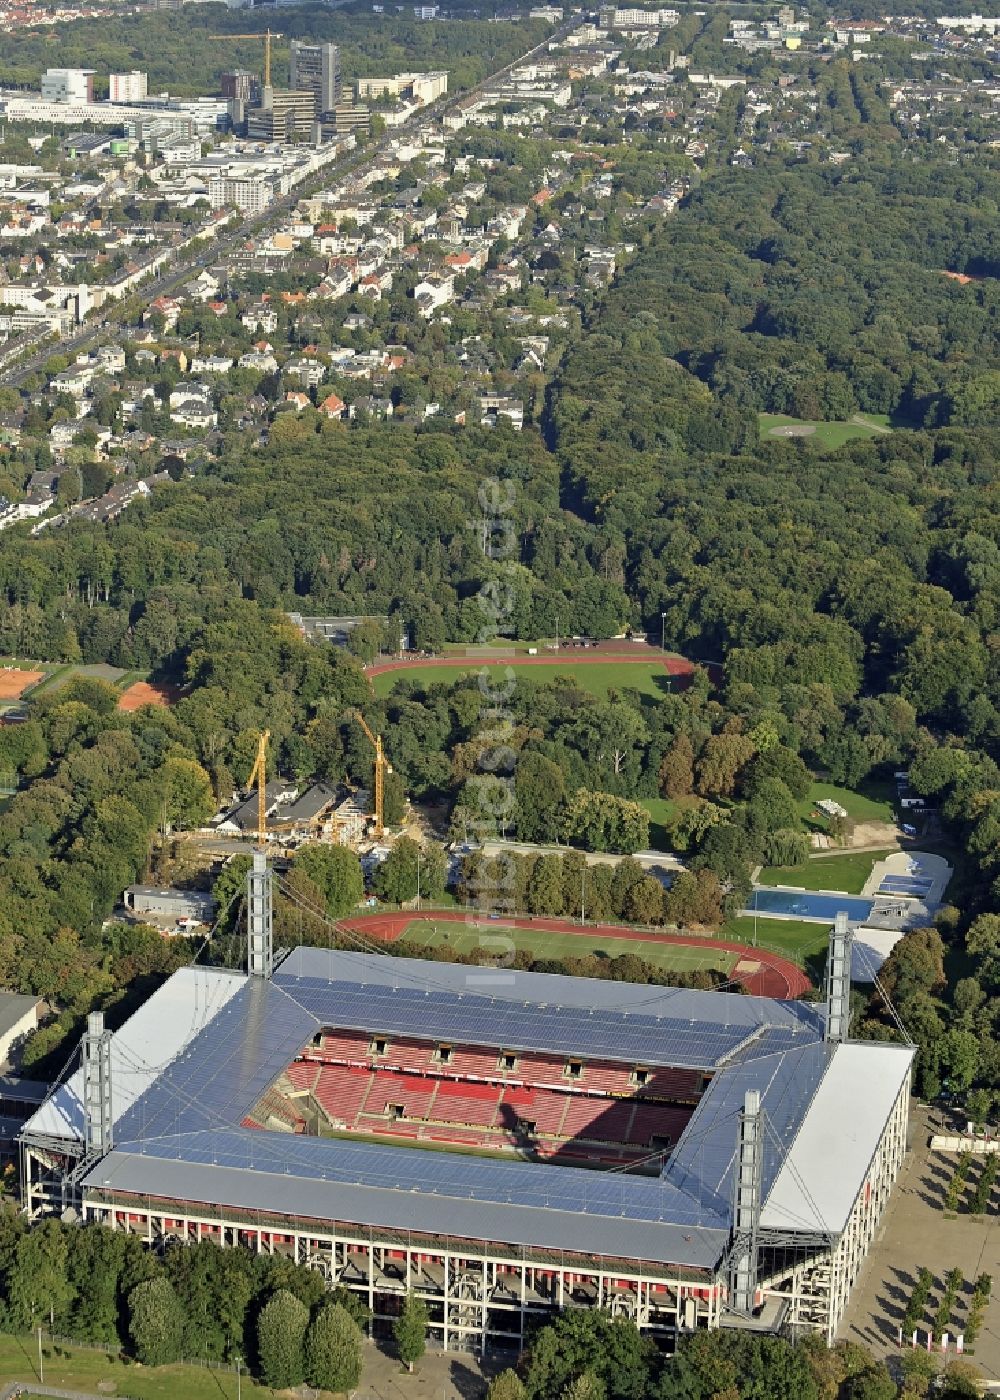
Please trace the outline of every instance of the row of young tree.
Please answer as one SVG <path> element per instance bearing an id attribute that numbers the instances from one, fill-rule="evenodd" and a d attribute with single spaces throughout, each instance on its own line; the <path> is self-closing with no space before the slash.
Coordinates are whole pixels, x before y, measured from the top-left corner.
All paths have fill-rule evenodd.
<path id="1" fill-rule="evenodd" d="M 717 876 L 708 868 L 677 873 L 668 889 L 636 860 L 628 856 L 612 864 L 589 864 L 581 851 L 538 855 L 502 854 L 491 858 L 478 851 L 462 857 L 455 889 L 457 897 L 471 906 L 487 905 L 495 911 L 553 917 L 558 916 L 651 925 L 716 927 L 723 921 L 725 896 Z"/>

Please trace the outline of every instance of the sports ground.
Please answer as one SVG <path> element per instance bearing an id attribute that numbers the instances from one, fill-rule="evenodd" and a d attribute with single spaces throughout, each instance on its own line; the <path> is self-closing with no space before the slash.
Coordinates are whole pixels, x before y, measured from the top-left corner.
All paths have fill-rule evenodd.
<path id="1" fill-rule="evenodd" d="M 181 693 L 178 687 L 165 683 L 152 683 L 145 681 L 135 681 L 124 690 L 118 704 L 120 710 L 131 713 L 147 705 L 162 707 L 168 707 L 175 704 Z"/>
<path id="2" fill-rule="evenodd" d="M 718 969 L 742 984 L 749 993 L 784 999 L 801 995 L 812 986 L 808 976 L 791 960 L 773 952 L 734 941 L 693 935 L 659 933 L 608 924 L 582 926 L 567 919 L 512 917 L 499 921 L 475 921 L 462 911 L 439 910 L 422 917 L 406 911 L 356 916 L 344 921 L 342 927 L 369 937 L 392 942 L 404 937 L 412 944 L 427 947 L 447 946 L 459 954 L 485 947 L 495 952 L 509 951 L 509 944 L 554 959 L 602 954 L 611 957 L 630 952 L 663 970 L 686 971 Z"/>
<path id="3" fill-rule="evenodd" d="M 695 667 L 683 657 L 651 653 L 645 650 L 616 653 L 604 651 L 581 654 L 552 654 L 533 656 L 517 653 L 498 661 L 461 655 L 436 657 L 418 660 L 393 659 L 377 662 L 366 669 L 378 696 L 388 695 L 401 678 L 409 678 L 426 681 L 455 679 L 464 674 L 479 674 L 483 671 L 501 681 L 509 669 L 537 668 L 539 681 L 546 682 L 561 676 L 573 679 L 583 689 L 603 699 L 613 689 L 630 688 L 659 699 L 672 685 L 680 687 L 688 684 Z"/>
<path id="4" fill-rule="evenodd" d="M 811 439 L 814 444 L 827 451 L 836 449 L 854 438 L 868 438 L 890 432 L 889 420 L 885 415 L 873 414 L 857 414 L 848 420 L 807 420 L 780 414 L 760 413 L 759 418 L 760 435 L 764 439 Z"/>

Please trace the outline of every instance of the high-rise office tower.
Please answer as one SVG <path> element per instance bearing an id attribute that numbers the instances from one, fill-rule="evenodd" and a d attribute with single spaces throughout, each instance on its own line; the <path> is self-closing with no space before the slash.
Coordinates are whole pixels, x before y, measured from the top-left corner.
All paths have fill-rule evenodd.
<path id="1" fill-rule="evenodd" d="M 289 85 L 292 90 L 312 92 L 315 98 L 317 115 L 333 111 L 340 99 L 341 91 L 340 49 L 332 43 L 310 44 L 293 39 L 290 48 L 290 72 Z"/>

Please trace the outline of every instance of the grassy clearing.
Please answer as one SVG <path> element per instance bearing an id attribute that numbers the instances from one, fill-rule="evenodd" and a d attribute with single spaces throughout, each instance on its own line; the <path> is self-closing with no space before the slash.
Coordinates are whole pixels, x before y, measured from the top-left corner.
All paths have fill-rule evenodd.
<path id="1" fill-rule="evenodd" d="M 871 874 L 874 864 L 889 855 L 891 851 L 867 851 L 854 853 L 846 852 L 828 856 L 816 856 L 799 865 L 788 867 L 765 867 L 759 872 L 758 883 L 770 886 L 783 885 L 810 890 L 827 890 L 858 895 Z"/>
<path id="2" fill-rule="evenodd" d="M 683 804 L 672 799 L 662 798 L 637 798 L 639 805 L 650 814 L 650 846 L 653 850 L 670 852 L 673 848 L 666 831 L 666 825 L 676 817 Z"/>
<path id="3" fill-rule="evenodd" d="M 133 684 L 140 682 L 148 682 L 152 673 L 148 670 L 129 670 L 120 677 L 117 683 L 120 689 L 124 690 Z"/>
<path id="4" fill-rule="evenodd" d="M 43 1336 L 44 1386 L 97 1393 L 100 1382 L 112 1382 L 116 1388 L 107 1393 L 145 1400 L 230 1400 L 237 1395 L 237 1380 L 234 1372 L 220 1371 L 194 1366 L 171 1366 L 150 1370 L 98 1351 L 47 1342 Z M 38 1383 L 36 1336 L 16 1337 L 0 1334 L 0 1379 L 5 1384 L 16 1382 Z M 270 1397 L 274 1392 L 255 1383 L 243 1372 L 241 1393 L 247 1397 Z"/>
<path id="5" fill-rule="evenodd" d="M 73 673 L 74 667 L 70 664 L 66 664 L 49 669 L 47 675 L 30 693 L 33 697 L 50 690 L 54 689 L 59 685 L 65 683 Z"/>
<path id="6" fill-rule="evenodd" d="M 896 792 L 890 783 L 867 783 L 862 790 L 854 791 L 831 783 L 813 782 L 806 798 L 798 805 L 801 816 L 815 826 L 826 826 L 826 819 L 815 811 L 815 804 L 821 799 L 832 799 L 844 807 L 853 823 L 878 821 L 892 823 L 897 819 L 893 801 Z"/>
<path id="7" fill-rule="evenodd" d="M 761 438 L 770 441 L 807 442 L 827 450 L 835 450 L 854 438 L 869 438 L 880 434 L 890 429 L 889 418 L 885 415 L 872 414 L 858 415 L 859 421 L 834 420 L 830 421 L 800 419 L 786 415 L 761 413 L 759 417 L 759 427 Z M 771 430 L 779 427 L 795 427 L 811 428 L 815 431 L 804 438 L 770 438 Z"/>
<path id="8" fill-rule="evenodd" d="M 471 924 L 445 921 L 415 920 L 404 929 L 403 937 L 411 944 L 420 947 L 446 947 L 457 953 L 465 954 L 483 947 L 497 953 L 510 950 L 510 945 L 519 950 L 526 950 L 540 957 L 560 959 L 593 955 L 611 958 L 631 952 L 658 969 L 673 971 L 717 970 L 727 973 L 734 967 L 735 959 L 732 953 L 713 945 L 709 938 L 703 945 L 691 946 L 582 934 L 508 927 L 500 923 Z"/>
<path id="9" fill-rule="evenodd" d="M 523 667 L 526 677 L 540 683 L 547 683 L 559 677 L 571 679 L 583 690 L 600 699 L 605 699 L 611 690 L 633 689 L 644 695 L 658 699 L 668 691 L 671 679 L 660 663 L 620 661 L 592 662 L 576 665 L 572 662 L 546 661 L 536 664 L 532 658 L 532 663 Z M 462 656 L 446 666 L 417 664 L 370 677 L 376 696 L 385 697 L 404 679 L 415 679 L 426 684 L 438 683 L 451 684 L 462 675 L 473 674 L 486 670 L 493 680 L 503 681 L 508 665 L 518 667 L 517 659 L 484 667 Z"/>
<path id="10" fill-rule="evenodd" d="M 801 964 L 813 956 L 824 953 L 827 946 L 829 931 L 825 924 L 785 919 L 770 919 L 763 917 L 741 916 L 728 921 L 720 931 L 720 937 L 753 944 L 756 925 L 757 946 L 781 954 Z"/>

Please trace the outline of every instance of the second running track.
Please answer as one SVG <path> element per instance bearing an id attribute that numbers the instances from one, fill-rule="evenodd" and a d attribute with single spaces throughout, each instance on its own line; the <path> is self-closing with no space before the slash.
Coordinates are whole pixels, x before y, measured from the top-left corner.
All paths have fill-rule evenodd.
<path id="1" fill-rule="evenodd" d="M 659 663 L 669 675 L 689 684 L 696 668 L 693 663 L 681 657 L 646 651 L 602 651 L 598 645 L 585 653 L 567 648 L 559 654 L 531 656 L 523 654 L 469 657 L 453 656 L 394 658 L 375 662 L 365 667 L 366 676 L 372 677 L 390 672 L 414 669 L 435 668 L 474 672 L 485 667 L 508 665 L 518 669 L 531 666 L 567 669 L 581 665 L 617 662 L 625 665 L 642 663 L 647 665 Z"/>
<path id="2" fill-rule="evenodd" d="M 570 920 L 540 917 L 504 917 L 495 924 L 498 931 L 511 927 L 571 934 L 583 939 L 608 938 L 640 944 L 649 942 L 732 952 L 739 960 L 730 976 L 742 984 L 748 993 L 779 999 L 798 998 L 812 989 L 812 984 L 803 970 L 790 960 L 763 949 L 751 947 L 743 943 L 713 938 L 650 932 L 609 924 L 581 925 Z M 462 910 L 436 910 L 424 916 L 407 911 L 357 916 L 340 921 L 344 929 L 387 942 L 396 942 L 407 928 L 423 917 L 432 922 L 472 923 L 484 927 L 490 927 L 481 919 L 472 919 Z"/>

